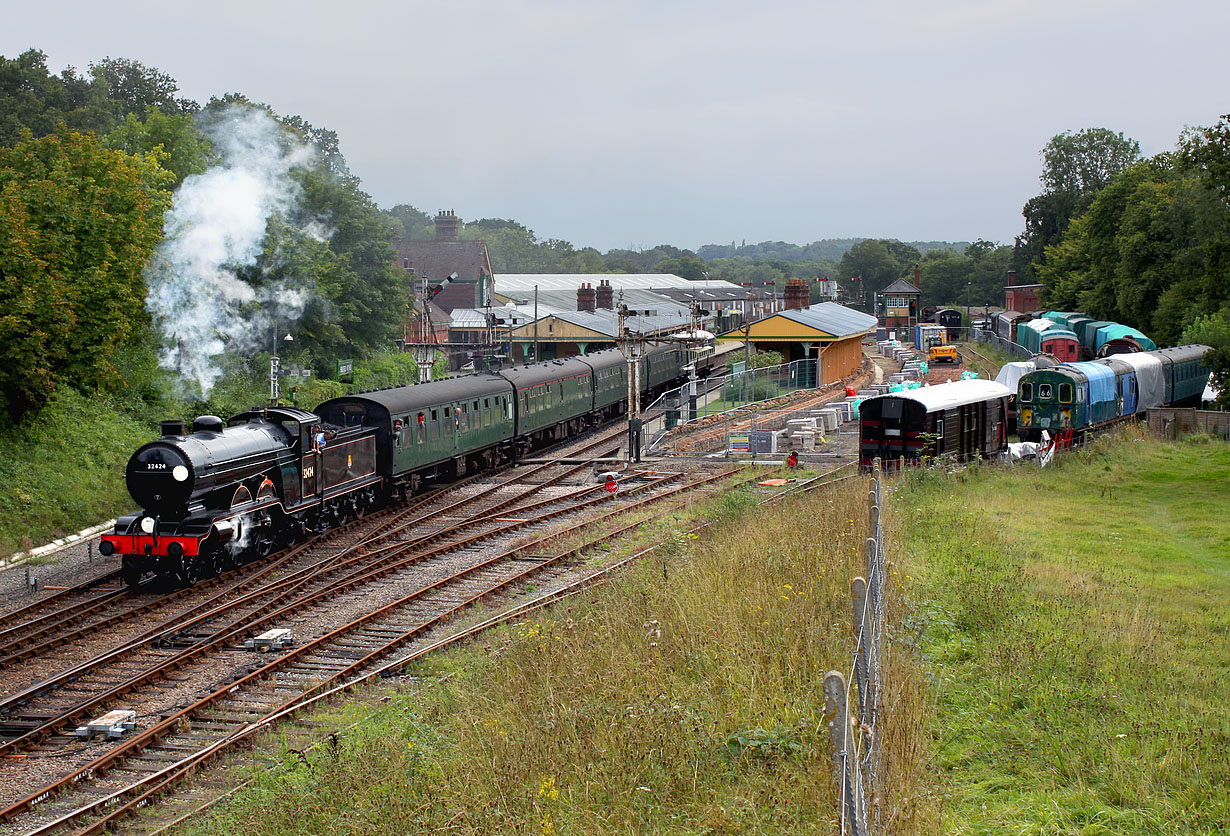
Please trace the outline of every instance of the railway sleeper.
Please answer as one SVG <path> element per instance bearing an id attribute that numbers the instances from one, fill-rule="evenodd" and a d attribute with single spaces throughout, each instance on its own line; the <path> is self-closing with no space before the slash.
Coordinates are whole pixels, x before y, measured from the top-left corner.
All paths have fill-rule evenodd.
<path id="1" fill-rule="evenodd" d="M 206 731 L 221 732 L 224 736 L 234 731 L 234 725 L 228 723 L 212 721 L 206 718 L 200 717 L 193 717 L 190 722 L 192 729 Z"/>

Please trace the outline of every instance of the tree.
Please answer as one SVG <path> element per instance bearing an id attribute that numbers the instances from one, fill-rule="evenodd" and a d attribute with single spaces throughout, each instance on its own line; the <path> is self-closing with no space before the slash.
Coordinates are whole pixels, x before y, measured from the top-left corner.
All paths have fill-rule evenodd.
<path id="1" fill-rule="evenodd" d="M 47 56 L 40 50 L 30 49 L 13 59 L 0 56 L 0 145 L 9 146 L 19 141 L 24 130 L 29 130 L 36 138 L 54 133 L 58 124 L 64 124 L 71 129 L 85 131 L 106 131 L 115 124 L 115 116 L 104 95 L 71 67 L 54 77 L 47 68 Z"/>
<path id="2" fill-rule="evenodd" d="M 706 266 L 703 260 L 692 254 L 685 254 L 678 257 L 665 259 L 655 265 L 652 272 L 676 275 L 689 280 L 701 280 L 705 278 Z"/>
<path id="3" fill-rule="evenodd" d="M 1230 409 L 1230 306 L 1212 314 L 1199 317 L 1183 331 L 1182 340 L 1185 344 L 1202 344 L 1210 346 L 1214 351 L 1207 357 L 1212 368 L 1211 381 L 1218 394 L 1217 404 L 1223 409 Z"/>
<path id="4" fill-rule="evenodd" d="M 1140 147 L 1137 141 L 1103 128 L 1082 129 L 1074 134 L 1067 132 L 1052 137 L 1042 151 L 1044 166 L 1041 178 L 1045 194 L 1070 194 L 1079 197 L 1091 196 L 1107 186 L 1116 175 L 1133 165 L 1141 159 Z"/>
<path id="5" fill-rule="evenodd" d="M 1186 325 L 1230 303 L 1230 263 L 1226 241 L 1230 223 L 1230 210 L 1200 168 L 1193 169 L 1181 156 L 1163 154 L 1134 166 L 1119 175 L 1093 199 L 1084 215 L 1074 219 L 1060 242 L 1046 249 L 1046 260 L 1038 272 L 1047 284 L 1042 301 L 1050 307 L 1082 311 L 1091 316 L 1122 322 L 1141 329 L 1160 344 L 1175 344 Z"/>
<path id="6" fill-rule="evenodd" d="M 912 270 L 913 265 L 921 261 L 921 253 L 915 248 L 896 240 L 884 239 L 866 239 L 851 247 L 842 258 L 835 273 L 838 279 L 847 280 L 860 275 L 864 284 L 861 291 L 855 286 L 853 290 L 866 293 L 866 299 L 870 304 L 871 294 L 880 292 L 885 287 Z"/>
<path id="7" fill-rule="evenodd" d="M 179 87 L 173 78 L 138 62 L 120 58 L 106 58 L 89 66 L 89 78 L 80 75 L 71 66 L 55 77 L 47 69 L 47 55 L 31 48 L 14 59 L 0 58 L 0 145 L 10 145 L 18 141 L 23 129 L 29 129 L 35 137 L 50 135 L 61 123 L 73 130 L 106 133 L 122 123 L 129 113 L 143 121 L 152 110 L 159 109 L 166 114 L 195 112 L 200 108 L 195 102 L 173 96 Z"/>
<path id="8" fill-rule="evenodd" d="M 136 156 L 102 147 L 94 136 L 65 130 L 37 139 L 28 133 L 14 147 L 0 150 L 0 409 L 15 418 L 37 411 L 61 384 L 86 389 L 116 390 L 124 385 L 113 362 L 116 351 L 143 334 L 148 321 L 143 304 L 145 287 L 141 271 L 160 236 L 162 216 L 169 204 L 168 184 L 172 176 L 161 166 L 159 152 Z"/>
<path id="9" fill-rule="evenodd" d="M 201 109 L 196 102 L 174 96 L 178 91 L 178 82 L 168 75 L 134 60 L 108 57 L 89 65 L 94 86 L 101 88 L 107 98 L 113 102 L 113 111 L 120 120 L 127 114 L 143 116 L 156 109 L 166 113 L 195 113 Z"/>
<path id="10" fill-rule="evenodd" d="M 432 218 L 426 213 L 408 204 L 399 204 L 384 212 L 390 219 L 390 226 L 394 231 L 393 237 L 409 241 L 425 241 L 434 239 L 434 223 Z"/>
<path id="11" fill-rule="evenodd" d="M 1043 186 L 1043 193 L 1027 202 L 1022 212 L 1026 222 L 1025 231 L 1017 238 L 1014 259 L 1022 279 L 1028 282 L 1039 266 L 1045 263 L 1047 247 L 1058 243 L 1072 219 L 1086 210 L 1098 192 L 1107 186 L 1116 175 L 1141 160 L 1139 142 L 1104 128 L 1090 128 L 1073 133 L 1067 132 L 1052 137 L 1042 151 L 1044 164 L 1040 179 Z"/>
<path id="12" fill-rule="evenodd" d="M 188 175 L 203 173 L 213 159 L 212 146 L 196 127 L 193 116 L 180 113 L 166 114 L 154 107 L 142 122 L 135 113 L 126 114 L 125 121 L 103 138 L 104 145 L 133 154 L 143 154 L 159 149 L 167 154 L 163 163 L 174 175 L 173 188 L 177 187 Z"/>

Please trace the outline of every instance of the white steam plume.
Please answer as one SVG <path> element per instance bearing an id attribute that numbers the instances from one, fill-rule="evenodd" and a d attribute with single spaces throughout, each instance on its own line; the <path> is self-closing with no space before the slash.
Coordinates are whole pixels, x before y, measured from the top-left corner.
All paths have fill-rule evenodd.
<path id="1" fill-rule="evenodd" d="M 225 348 L 248 353 L 269 345 L 274 316 L 284 326 L 300 317 L 309 295 L 282 283 L 255 287 L 239 276 L 239 269 L 255 265 L 263 247 L 267 223 L 274 214 L 288 215 L 299 198 L 298 184 L 289 176 L 293 170 L 310 164 L 316 153 L 309 147 L 292 139 L 286 130 L 263 110 L 234 104 L 222 112 L 204 128 L 222 161 L 202 174 L 189 176 L 176 192 L 165 218 L 165 236 L 146 269 L 148 307 L 173 345 L 160 357 L 163 365 L 196 382 L 206 396 L 222 373 L 216 361 Z M 320 236 L 319 224 L 309 224 L 311 237 Z"/>

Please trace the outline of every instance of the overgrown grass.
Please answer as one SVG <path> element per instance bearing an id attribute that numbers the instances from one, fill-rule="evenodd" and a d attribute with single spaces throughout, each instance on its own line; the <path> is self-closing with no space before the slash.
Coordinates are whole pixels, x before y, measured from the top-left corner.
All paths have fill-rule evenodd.
<path id="1" fill-rule="evenodd" d="M 1230 524 L 1230 448 L 1215 442 L 1159 443 L 1131 433 L 1061 459 L 1054 468 L 974 469 L 954 477 L 922 472 L 893 494 L 889 507 L 901 535 L 913 592 L 912 629 L 936 698 L 932 717 L 938 832 L 972 834 L 1225 834 L 1230 817 Z"/>
<path id="2" fill-rule="evenodd" d="M 149 423 L 117 413 L 109 401 L 88 398 L 66 388 L 32 422 L 0 428 L 0 554 L 10 554 L 101 521 L 131 508 L 132 501 L 124 485 L 124 467 L 133 450 L 154 436 Z"/>
<path id="3" fill-rule="evenodd" d="M 516 834 L 809 834 L 834 832 L 837 809 L 823 718 L 821 679 L 826 670 L 848 666 L 851 649 L 849 584 L 859 567 L 866 522 L 865 483 L 758 510 L 751 492 L 724 493 L 704 514 L 719 522 L 696 539 L 677 533 L 690 525 L 682 520 L 649 535 L 667 548 L 579 602 L 519 624 L 474 650 L 450 654 L 423 667 L 419 674 L 438 683 L 395 698 L 357 731 L 342 736 L 339 749 L 286 758 L 279 770 L 190 832 L 200 834 L 401 833 Z M 894 749 L 895 763 L 906 769 L 907 758 Z"/>

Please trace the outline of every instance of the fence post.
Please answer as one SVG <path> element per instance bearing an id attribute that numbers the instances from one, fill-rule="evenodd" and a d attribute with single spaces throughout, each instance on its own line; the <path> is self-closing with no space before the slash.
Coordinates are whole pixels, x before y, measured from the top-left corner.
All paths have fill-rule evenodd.
<path id="1" fill-rule="evenodd" d="M 851 594 L 853 606 L 853 625 L 856 642 L 855 674 L 858 688 L 859 704 L 859 713 L 864 722 L 868 722 L 870 711 L 869 706 L 875 703 L 867 701 L 874 689 L 870 682 L 869 659 L 872 649 L 870 645 L 872 638 L 871 608 L 868 599 L 868 582 L 862 577 L 856 577 L 851 583 Z"/>
<path id="2" fill-rule="evenodd" d="M 857 763 L 846 696 L 846 680 L 839 671 L 830 671 L 825 676 L 823 683 L 825 698 L 825 718 L 827 726 L 835 775 L 839 790 L 841 809 L 841 833 L 856 836 L 865 836 L 866 832 L 863 827 L 860 772 Z"/>

